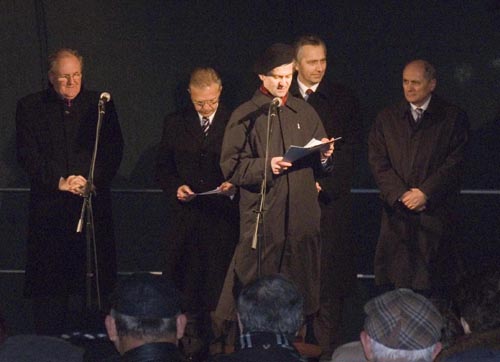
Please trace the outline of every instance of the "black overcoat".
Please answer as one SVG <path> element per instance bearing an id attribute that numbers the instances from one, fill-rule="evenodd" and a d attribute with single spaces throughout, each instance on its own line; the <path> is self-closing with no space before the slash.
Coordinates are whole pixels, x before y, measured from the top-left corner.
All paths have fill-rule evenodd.
<path id="1" fill-rule="evenodd" d="M 433 95 L 421 121 L 416 124 L 411 114 L 410 105 L 405 101 L 382 111 L 378 115 L 369 135 L 369 162 L 383 202 L 383 209 L 380 234 L 378 240 L 374 265 L 377 284 L 393 284 L 397 287 L 406 287 L 423 290 L 441 287 L 452 282 L 453 275 L 457 274 L 455 248 L 459 239 L 456 231 L 460 222 L 457 218 L 459 207 L 459 196 L 465 147 L 468 139 L 468 122 L 466 114 L 458 108 Z M 428 198 L 425 211 L 418 213 L 412 212 L 402 205 L 399 199 L 409 188 L 419 188 Z"/>
<path id="2" fill-rule="evenodd" d="M 29 219 L 25 284 L 25 295 L 30 296 L 46 296 L 65 295 L 84 292 L 85 280 L 86 245 L 85 232 L 79 234 L 75 232 L 80 215 L 83 199 L 73 193 L 58 191 L 59 178 L 74 175 L 88 176 L 95 138 L 97 121 L 99 92 L 82 90 L 69 109 L 51 87 L 50 89 L 28 96 L 18 101 L 16 116 L 16 143 L 18 160 L 29 176 L 30 184 Z M 104 295 L 109 293 L 113 286 L 116 276 L 115 246 L 111 208 L 110 184 L 118 169 L 122 158 L 123 140 L 114 105 L 112 101 L 106 104 L 106 112 L 100 134 L 100 144 L 97 155 L 94 179 L 96 194 L 92 199 L 95 227 L 101 291 Z"/>
<path id="3" fill-rule="evenodd" d="M 329 296 L 341 297 L 347 295 L 355 285 L 356 277 L 356 257 L 357 245 L 353 242 L 352 231 L 352 203 L 351 190 L 355 165 L 355 154 L 359 149 L 361 141 L 361 121 L 358 101 L 346 87 L 323 79 L 319 84 L 315 92 L 309 95 L 307 102 L 313 107 L 320 117 L 328 137 L 343 137 L 336 142 L 334 155 L 335 171 L 327 177 L 318 180 L 322 190 L 319 195 L 321 211 L 321 277 L 322 289 L 321 293 L 325 298 Z M 294 96 L 302 98 L 295 78 L 290 91 Z"/>

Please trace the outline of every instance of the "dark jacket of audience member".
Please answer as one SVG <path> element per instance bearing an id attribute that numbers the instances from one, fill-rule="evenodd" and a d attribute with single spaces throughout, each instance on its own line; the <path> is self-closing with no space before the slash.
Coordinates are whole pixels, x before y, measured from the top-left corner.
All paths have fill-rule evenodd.
<path id="1" fill-rule="evenodd" d="M 110 314 L 106 318 L 105 323 L 109 338 L 114 344 L 121 357 L 111 361 L 132 362 L 176 362 L 185 361 L 177 346 L 178 340 L 183 336 L 186 323 L 186 316 L 181 313 L 180 296 L 170 281 L 157 275 L 144 273 L 133 275 L 120 283 L 114 292 Z"/>
<path id="2" fill-rule="evenodd" d="M 462 325 L 464 329 L 465 335 L 457 339 L 454 344 L 445 349 L 439 356 L 438 361 L 455 362 L 475 361 L 479 362 L 500 361 L 500 270 L 489 270 L 467 277 L 461 284 L 456 296 L 455 301 L 459 312 Z"/>

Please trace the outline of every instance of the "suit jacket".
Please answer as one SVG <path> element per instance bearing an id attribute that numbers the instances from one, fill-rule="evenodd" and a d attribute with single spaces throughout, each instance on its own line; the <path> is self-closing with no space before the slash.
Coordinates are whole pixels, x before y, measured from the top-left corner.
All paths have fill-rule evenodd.
<path id="1" fill-rule="evenodd" d="M 322 295 L 342 296 L 349 292 L 355 284 L 356 278 L 356 267 L 355 258 L 357 249 L 352 237 L 352 203 L 351 190 L 355 165 L 355 155 L 361 143 L 361 121 L 358 101 L 346 87 L 323 79 L 315 92 L 309 95 L 307 101 L 316 111 L 320 117 L 328 137 L 342 137 L 342 139 L 336 142 L 333 158 L 334 162 L 334 171 L 327 177 L 317 180 L 323 190 L 318 194 L 321 208 L 322 268 L 321 276 L 322 280 Z M 296 97 L 302 98 L 296 78 L 294 78 L 290 91 Z"/>
<path id="2" fill-rule="evenodd" d="M 71 175 L 88 175 L 96 135 L 98 92 L 82 90 L 78 96 L 73 100 L 71 108 L 67 108 L 52 88 L 26 97 L 18 101 L 16 116 L 16 143 L 18 160 L 29 176 L 31 188 L 30 193 L 29 216 L 25 294 L 38 296 L 45 295 L 64 295 L 70 293 L 81 293 L 85 274 L 85 233 L 77 234 L 75 230 L 79 219 L 83 199 L 68 192 L 58 191 L 59 178 Z M 94 179 L 96 194 L 92 199 L 102 292 L 105 294 L 112 289 L 116 272 L 113 227 L 111 209 L 110 183 L 117 171 L 121 161 L 123 149 L 123 140 L 113 101 L 106 104 L 106 112 L 100 132 L 100 142 L 96 160 Z"/>
<path id="3" fill-rule="evenodd" d="M 199 193 L 215 189 L 225 180 L 219 165 L 220 154 L 225 127 L 229 118 L 229 112 L 220 104 L 206 136 L 203 134 L 198 114 L 192 106 L 166 117 L 157 160 L 157 179 L 163 190 L 168 210 L 165 225 L 165 274 L 176 280 L 177 286 L 186 296 L 189 310 L 201 308 L 212 310 L 216 304 L 233 250 L 238 238 L 238 220 L 237 199 L 232 200 L 226 196 L 216 195 L 198 196 L 189 202 L 181 202 L 177 200 L 177 189 L 182 185 L 188 185 L 194 192 Z"/>
<path id="4" fill-rule="evenodd" d="M 414 122 L 409 105 L 406 101 L 385 109 L 379 114 L 369 134 L 369 162 L 383 202 L 382 223 L 375 258 L 375 267 L 376 283 L 381 284 L 392 283 L 399 287 L 407 287 L 415 289 L 427 289 L 445 286 L 452 282 L 451 278 L 458 275 L 454 249 L 459 242 L 458 224 L 459 196 L 465 147 L 468 139 L 468 122 L 466 114 L 457 107 L 448 103 L 434 94 L 419 124 Z M 419 188 L 428 198 L 425 211 L 418 213 L 412 212 L 402 205 L 399 199 L 409 188 Z"/>

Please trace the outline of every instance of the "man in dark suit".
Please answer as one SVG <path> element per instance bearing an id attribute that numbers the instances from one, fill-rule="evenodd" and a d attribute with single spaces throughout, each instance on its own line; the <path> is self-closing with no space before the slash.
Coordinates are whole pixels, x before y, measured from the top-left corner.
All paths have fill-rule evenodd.
<path id="1" fill-rule="evenodd" d="M 380 112 L 373 125 L 368 139 L 369 153 L 369 162 L 383 202 L 381 226 L 374 263 L 376 284 L 384 288 L 410 288 L 427 295 L 443 294 L 458 275 L 456 249 L 460 237 L 459 198 L 465 148 L 468 138 L 468 116 L 459 108 L 445 101 L 433 93 L 437 83 L 435 69 L 428 61 L 414 60 L 404 67 L 402 79 L 405 100 Z"/>
<path id="2" fill-rule="evenodd" d="M 219 76 L 213 68 L 197 68 L 191 74 L 189 89 L 192 104 L 181 111 L 166 117 L 159 151 L 157 167 L 157 178 L 164 192 L 168 204 L 167 225 L 167 232 L 165 240 L 166 254 L 164 274 L 176 282 L 177 287 L 185 295 L 185 306 L 189 318 L 197 327 L 197 333 L 206 344 L 213 338 L 210 328 L 210 314 L 215 308 L 235 245 L 238 239 L 238 220 L 237 201 L 232 199 L 236 188 L 230 183 L 225 181 L 219 166 L 220 153 L 225 127 L 230 115 L 220 103 L 222 85 Z M 210 195 L 198 195 L 218 188 L 219 193 Z"/>
<path id="3" fill-rule="evenodd" d="M 86 242 L 85 233 L 75 233 L 79 218 L 93 151 L 97 126 L 99 93 L 83 89 L 82 81 L 83 59 L 74 49 L 60 49 L 49 57 L 49 89 L 25 97 L 18 102 L 16 116 L 16 143 L 18 160 L 29 176 L 31 188 L 30 193 L 29 218 L 25 288 L 25 295 L 32 298 L 36 332 L 42 334 L 62 333 L 66 328 L 76 328 L 81 326 L 66 326 L 65 319 L 68 310 L 69 300 L 81 302 L 85 292 L 86 258 Z M 97 265 L 101 295 L 105 297 L 112 290 L 116 276 L 115 248 L 111 208 L 110 184 L 121 162 L 123 147 L 123 140 L 114 105 L 110 101 L 106 106 L 106 111 L 100 132 L 100 143 L 96 160 L 93 188 L 95 192 L 92 201 L 95 232 Z"/>
<path id="4" fill-rule="evenodd" d="M 298 73 L 291 86 L 291 92 L 294 96 L 303 98 L 316 110 L 322 121 L 327 134 L 331 137 L 343 137 L 335 144 L 334 171 L 327 177 L 317 181 L 321 211 L 321 300 L 319 313 L 314 322 L 315 335 L 323 351 L 323 356 L 330 358 L 335 347 L 342 342 L 342 331 L 345 327 L 342 323 L 342 306 L 355 284 L 355 249 L 352 240 L 352 210 L 351 189 L 354 170 L 355 149 L 359 146 L 361 125 L 358 101 L 344 86 L 330 82 L 324 78 L 327 65 L 327 53 L 325 43 L 318 37 L 311 35 L 299 37 L 295 44 L 295 68 Z"/>

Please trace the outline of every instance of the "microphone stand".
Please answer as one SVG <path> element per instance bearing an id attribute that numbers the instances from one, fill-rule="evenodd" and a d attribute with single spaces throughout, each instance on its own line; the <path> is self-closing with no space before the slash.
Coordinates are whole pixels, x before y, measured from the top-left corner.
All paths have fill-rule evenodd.
<path id="1" fill-rule="evenodd" d="M 100 131 L 103 118 L 105 114 L 105 101 L 99 99 L 98 108 L 98 117 L 96 131 L 95 142 L 87 180 L 83 194 L 83 202 L 81 212 L 76 231 L 78 233 L 82 233 L 84 220 L 86 221 L 85 227 L 86 235 L 86 306 L 89 311 L 92 307 L 92 277 L 95 276 L 95 281 L 97 304 L 99 311 L 102 307 L 99 278 L 99 272 L 97 255 L 94 223 L 92 207 L 92 197 L 94 193 L 93 184 L 95 165 L 99 141 Z M 93 265 L 95 269 L 95 273 L 93 273 Z"/>
<path id="2" fill-rule="evenodd" d="M 270 138 L 272 131 L 272 118 L 276 117 L 278 106 L 272 103 L 271 103 L 269 107 L 267 118 L 266 138 L 266 142 L 264 162 L 264 173 L 260 191 L 260 201 L 258 210 L 253 210 L 256 214 L 256 220 L 254 234 L 252 240 L 252 249 L 257 249 L 257 277 L 261 277 L 262 242 L 264 239 L 264 208 L 267 190 L 267 170 L 269 159 L 269 150 Z"/>

